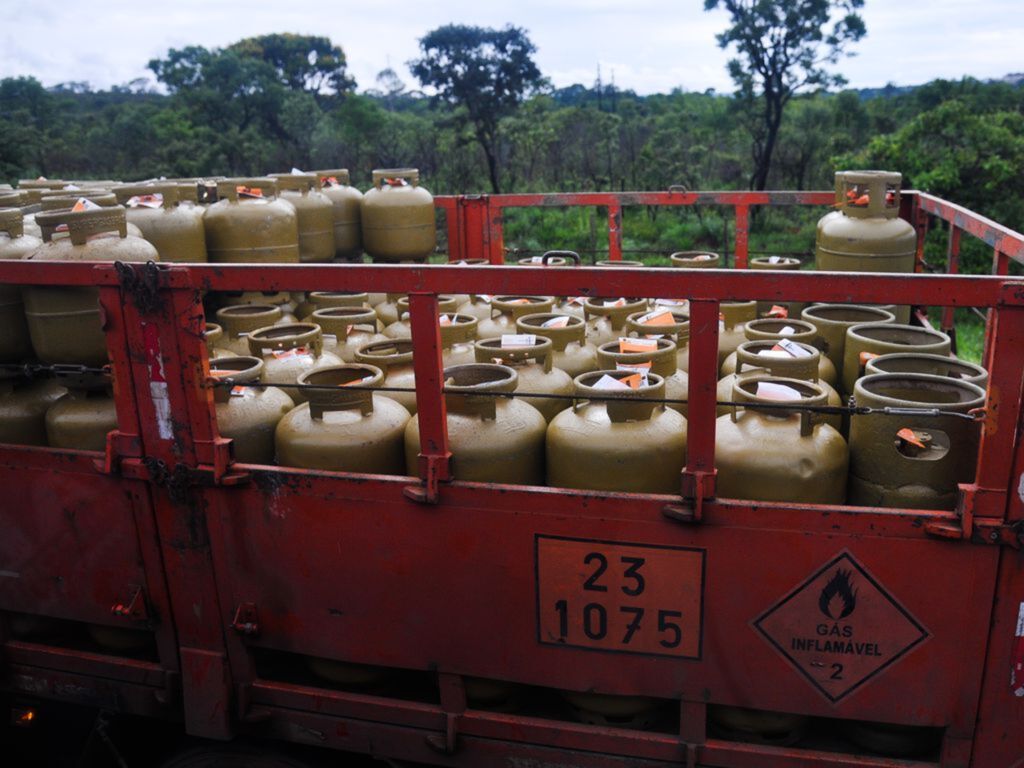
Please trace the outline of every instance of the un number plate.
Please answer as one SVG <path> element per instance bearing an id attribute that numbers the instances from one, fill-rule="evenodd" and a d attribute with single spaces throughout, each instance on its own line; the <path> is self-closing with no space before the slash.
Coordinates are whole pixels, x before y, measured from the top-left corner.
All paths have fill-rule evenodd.
<path id="1" fill-rule="evenodd" d="M 535 535 L 535 557 L 537 588 L 537 629 L 539 643 L 614 652 L 701 659 L 705 550 L 698 549 Z"/>

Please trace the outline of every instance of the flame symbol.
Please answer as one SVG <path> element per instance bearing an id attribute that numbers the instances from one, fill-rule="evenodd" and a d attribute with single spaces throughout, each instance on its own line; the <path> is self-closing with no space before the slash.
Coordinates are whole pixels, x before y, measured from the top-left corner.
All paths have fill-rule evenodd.
<path id="1" fill-rule="evenodd" d="M 853 613 L 856 606 L 856 590 L 853 589 L 850 581 L 851 571 L 839 569 L 823 589 L 819 598 L 819 608 L 829 619 L 838 620 L 846 617 Z"/>

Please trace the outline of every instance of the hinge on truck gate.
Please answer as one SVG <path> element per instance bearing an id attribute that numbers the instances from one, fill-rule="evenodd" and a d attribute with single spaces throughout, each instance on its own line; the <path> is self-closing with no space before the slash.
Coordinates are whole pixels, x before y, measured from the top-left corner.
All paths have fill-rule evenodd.
<path id="1" fill-rule="evenodd" d="M 176 504 L 184 504 L 188 499 L 188 491 L 193 479 L 193 472 L 187 465 L 177 463 L 171 471 L 163 460 L 147 457 L 142 460 L 149 474 L 150 479 L 157 485 L 166 489 L 172 502 Z"/>
<path id="2" fill-rule="evenodd" d="M 235 631 L 244 636 L 254 637 L 259 635 L 260 629 L 256 605 L 248 602 L 246 603 L 240 603 L 236 608 L 232 621 L 231 626 Z"/>
<path id="3" fill-rule="evenodd" d="M 124 601 L 116 603 L 111 606 L 111 614 L 115 616 L 122 617 L 142 622 L 148 621 L 149 617 L 144 591 L 142 587 L 138 585 L 129 585 L 126 593 L 126 597 Z"/>
<path id="4" fill-rule="evenodd" d="M 114 265 L 123 291 L 130 296 L 137 309 L 143 314 L 149 314 L 158 311 L 162 305 L 162 300 L 160 294 L 160 266 L 152 261 L 148 261 L 143 264 L 130 264 L 117 261 Z"/>
<path id="5" fill-rule="evenodd" d="M 955 523 L 931 522 L 925 524 L 924 529 L 929 535 L 950 540 L 965 540 L 975 544 L 1006 546 L 1017 550 L 1021 549 L 1024 542 L 1024 520 L 1011 523 L 1005 523 L 999 519 L 975 518 L 970 525 L 970 536 L 966 535 L 965 528 Z"/>

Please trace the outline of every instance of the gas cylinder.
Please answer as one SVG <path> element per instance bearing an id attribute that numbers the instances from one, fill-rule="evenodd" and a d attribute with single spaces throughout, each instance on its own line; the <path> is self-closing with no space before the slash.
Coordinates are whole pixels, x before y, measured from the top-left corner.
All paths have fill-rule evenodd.
<path id="1" fill-rule="evenodd" d="M 386 293 L 384 301 L 374 305 L 374 309 L 381 321 L 382 327 L 386 327 L 400 319 L 398 305 L 398 300 L 404 296 L 404 294 Z"/>
<path id="2" fill-rule="evenodd" d="M 925 727 L 857 720 L 840 720 L 843 736 L 858 747 L 872 753 L 897 758 L 921 757 L 939 752 L 941 735 L 936 729 Z"/>
<path id="3" fill-rule="evenodd" d="M 586 328 L 587 340 L 596 347 L 610 341 L 614 341 L 625 333 L 625 323 L 628 316 L 647 309 L 647 303 L 644 298 L 587 298 L 584 302 L 584 313 L 586 320 Z"/>
<path id="4" fill-rule="evenodd" d="M 398 320 L 387 325 L 382 332 L 387 338 L 411 338 L 411 321 L 408 296 L 401 296 L 397 301 Z M 455 297 L 445 295 L 438 295 L 437 300 L 439 314 L 455 314 L 459 303 Z"/>
<path id="5" fill-rule="evenodd" d="M 276 325 L 282 317 L 282 312 L 279 307 L 267 304 L 244 304 L 224 307 L 218 310 L 215 316 L 224 333 L 218 341 L 218 347 L 238 356 L 244 356 L 251 354 L 248 339 L 250 333 L 268 326 Z"/>
<path id="6" fill-rule="evenodd" d="M 362 346 L 378 341 L 386 341 L 388 338 L 378 332 L 378 321 L 376 313 L 368 307 L 331 307 L 314 311 L 309 321 L 320 325 L 324 336 L 324 348 L 336 355 L 345 363 L 356 362 L 356 351 Z"/>
<path id="7" fill-rule="evenodd" d="M 679 251 L 671 254 L 669 258 L 672 267 L 693 269 L 700 268 L 721 268 L 721 255 L 713 252 L 697 251 Z"/>
<path id="8" fill-rule="evenodd" d="M 576 399 L 571 407 L 558 414 L 549 425 L 547 436 L 547 483 L 552 486 L 608 491 L 679 494 L 680 474 L 686 458 L 686 418 L 654 400 L 665 398 L 665 388 L 662 376 L 648 373 L 647 382 L 634 389 L 621 380 L 637 375 L 629 371 L 604 370 L 581 374 L 574 379 Z M 620 386 L 609 383 L 608 379 L 616 379 Z"/>
<path id="9" fill-rule="evenodd" d="M 340 307 L 359 308 L 369 308 L 369 295 L 364 292 L 329 292 L 315 291 L 307 294 L 305 298 L 296 306 L 295 315 L 304 322 L 308 322 L 312 314 L 317 310 Z"/>
<path id="10" fill-rule="evenodd" d="M 823 355 L 830 359 L 836 369 L 838 380 L 842 381 L 843 375 L 842 368 L 844 356 L 846 332 L 849 327 L 863 323 L 887 322 L 894 323 L 896 318 L 893 313 L 880 308 L 860 305 L 832 304 L 813 304 L 802 311 L 801 318 L 814 324 L 818 332 L 818 338 L 813 344 L 821 350 Z"/>
<path id="11" fill-rule="evenodd" d="M 80 199 L 85 199 L 102 207 L 114 207 L 119 204 L 115 194 L 108 189 L 78 190 L 61 190 L 43 191 L 39 204 L 43 212 L 70 208 Z"/>
<path id="12" fill-rule="evenodd" d="M 582 318 L 556 313 L 539 313 L 522 316 L 516 320 L 516 329 L 518 333 L 534 334 L 550 339 L 553 345 L 552 352 L 553 365 L 574 378 L 581 374 L 598 369 L 596 348 L 586 340 L 586 327 Z"/>
<path id="13" fill-rule="evenodd" d="M 208 260 L 215 263 L 296 263 L 300 262 L 298 219 L 295 207 L 290 203 L 278 198 L 277 181 L 267 178 L 239 178 L 217 181 L 218 201 L 206 208 L 204 220 Z"/>
<path id="14" fill-rule="evenodd" d="M 537 409 L 518 398 L 509 399 L 499 395 L 515 391 L 518 377 L 516 371 L 508 366 L 488 364 L 454 365 L 443 370 L 452 477 L 458 481 L 543 485 L 545 477 L 544 441 L 547 422 Z M 418 475 L 418 456 L 421 450 L 418 419 L 410 419 L 405 432 L 405 451 L 407 472 L 412 475 Z"/>
<path id="15" fill-rule="evenodd" d="M 264 366 L 261 372 L 261 380 L 265 383 L 277 385 L 297 404 L 305 402 L 307 398 L 303 391 L 287 385 L 296 384 L 301 373 L 343 363 L 335 354 L 323 351 L 323 341 L 321 327 L 313 323 L 294 323 L 286 325 L 265 327 L 254 331 L 248 335 L 249 348 L 252 355 L 262 358 Z"/>
<path id="16" fill-rule="evenodd" d="M 642 268 L 646 266 L 642 261 L 632 260 L 625 260 L 621 259 L 617 260 L 612 260 L 599 260 L 594 262 L 594 266 L 599 267 L 625 267 Z"/>
<path id="17" fill-rule="evenodd" d="M 513 368 L 517 374 L 516 393 L 536 393 L 548 395 L 565 395 L 565 400 L 549 397 L 524 397 L 520 399 L 538 410 L 548 423 L 562 410 L 571 405 L 570 397 L 574 390 L 573 380 L 567 373 L 553 366 L 551 339 L 531 334 L 514 334 L 494 338 L 478 340 L 475 345 L 475 361 L 479 363 L 495 363 Z"/>
<path id="18" fill-rule="evenodd" d="M 44 362 L 103 366 L 108 360 L 105 335 L 102 328 L 98 289 L 94 288 L 70 287 L 26 286 L 23 290 L 26 316 L 35 355 Z M 160 260 L 156 249 L 145 240 L 127 235 L 125 209 L 116 207 L 75 212 L 64 210 L 37 214 L 37 220 L 42 228 L 44 243 L 25 258 L 32 261 L 107 261 L 140 262 Z M 53 238 L 60 225 L 67 225 L 68 237 Z"/>
<path id="19" fill-rule="evenodd" d="M 478 338 L 488 338 L 515 333 L 517 319 L 524 316 L 538 313 L 551 312 L 556 301 L 553 297 L 509 295 L 497 295 L 492 297 L 490 304 L 490 313 L 488 317 L 479 321 L 478 328 Z"/>
<path id="20" fill-rule="evenodd" d="M 14 363 L 33 357 L 33 351 L 26 319 L 21 288 L 15 285 L 0 285 L 0 363 Z M 0 209 L 0 259 L 20 260 L 42 246 L 40 239 L 23 234 L 23 221 L 20 209 Z"/>
<path id="21" fill-rule="evenodd" d="M 716 420 L 715 465 L 718 470 L 717 494 L 722 497 L 753 500 L 821 504 L 842 504 L 845 500 L 849 453 L 846 442 L 834 427 L 824 422 L 819 415 L 801 410 L 801 406 L 822 406 L 827 404 L 827 394 L 821 387 L 808 381 L 772 376 L 739 377 L 734 383 L 731 400 L 748 405 L 741 408 L 733 407 L 728 415 L 721 416 Z M 759 404 L 786 407 L 767 409 L 754 408 Z"/>
<path id="22" fill-rule="evenodd" d="M 757 319 L 756 306 L 755 300 L 747 302 L 720 302 L 720 322 L 718 344 L 718 363 L 720 368 L 727 356 L 732 352 L 746 339 L 745 332 L 746 323 Z"/>
<path id="23" fill-rule="evenodd" d="M 848 394 L 853 393 L 855 380 L 863 375 L 866 362 L 871 356 L 910 351 L 931 354 L 948 355 L 951 348 L 951 341 L 948 335 L 939 331 L 908 325 L 884 323 L 866 323 L 853 326 L 847 329 L 844 351 L 842 387 L 844 392 Z"/>
<path id="24" fill-rule="evenodd" d="M 303 263 L 319 263 L 331 261 L 335 255 L 334 232 L 334 213 L 332 201 L 321 192 L 321 182 L 316 174 L 272 174 L 272 178 L 276 179 L 281 199 L 292 204 L 296 208 L 299 249 L 299 260 Z"/>
<path id="25" fill-rule="evenodd" d="M 801 736 L 808 719 L 806 716 L 736 706 L 708 704 L 707 715 L 712 733 L 732 741 L 751 742 L 776 746 L 783 746 L 796 743 Z"/>
<path id="26" fill-rule="evenodd" d="M 218 307 L 225 307 L 249 304 L 250 305 L 273 305 L 281 309 L 281 316 L 272 324 L 282 324 L 300 322 L 296 314 L 297 303 L 289 292 L 281 291 L 220 291 L 213 294 L 208 294 L 213 304 Z"/>
<path id="27" fill-rule="evenodd" d="M 405 473 L 403 441 L 410 414 L 404 407 L 383 393 L 374 392 L 366 388 L 381 386 L 384 378 L 382 371 L 374 366 L 359 363 L 334 365 L 304 372 L 298 382 L 326 388 L 308 390 L 308 401 L 289 412 L 278 424 L 275 439 L 278 462 L 283 465 L 310 469 L 400 475 Z"/>
<path id="28" fill-rule="evenodd" d="M 474 346 L 477 338 L 478 318 L 457 313 L 439 316 L 440 334 L 443 367 L 467 364 L 476 362 Z"/>
<path id="29" fill-rule="evenodd" d="M 956 504 L 958 483 L 968 483 L 974 478 L 981 422 L 952 415 L 908 414 L 905 409 L 932 409 L 963 414 L 982 407 L 985 401 L 985 391 L 973 384 L 948 378 L 914 373 L 875 374 L 858 379 L 854 385 L 853 400 L 857 407 L 900 409 L 899 413 L 855 414 L 850 419 L 850 451 L 849 502 L 856 505 L 919 509 L 953 510 Z"/>
<path id="30" fill-rule="evenodd" d="M 790 319 L 763 318 L 748 322 L 743 332 L 747 341 L 778 341 L 783 339 L 813 345 L 818 337 L 818 332 L 813 323 L 804 320 Z M 819 377 L 833 387 L 839 383 L 834 365 L 827 357 L 818 355 Z M 734 372 L 736 367 L 736 353 L 732 352 L 721 365 L 720 375 L 724 377 Z"/>
<path id="31" fill-rule="evenodd" d="M 460 305 L 457 310 L 459 314 L 466 315 L 471 315 L 475 317 L 479 320 L 489 319 L 491 314 L 491 308 L 490 304 L 492 296 L 488 295 L 483 295 L 471 294 L 468 301 Z"/>
<path id="32" fill-rule="evenodd" d="M 335 253 L 335 258 L 346 261 L 359 259 L 362 252 L 361 222 L 363 195 L 358 189 L 350 185 L 350 175 L 347 169 L 314 171 L 322 184 L 322 192 L 331 201 L 333 209 L 333 222 Z"/>
<path id="33" fill-rule="evenodd" d="M 868 359 L 865 366 L 864 374 L 869 375 L 877 373 L 919 373 L 947 377 L 972 383 L 983 389 L 987 388 L 988 376 L 987 372 L 983 367 L 951 357 L 943 355 L 913 352 L 890 353 Z"/>
<path id="34" fill-rule="evenodd" d="M 109 374 L 87 372 L 82 366 L 66 365 L 56 365 L 54 369 L 55 382 L 67 389 L 66 393 L 54 401 L 45 413 L 45 425 L 48 446 L 56 448 L 97 451 L 105 451 L 107 434 L 118 427 L 116 408 Z"/>
<path id="35" fill-rule="evenodd" d="M 576 718 L 582 722 L 606 727 L 627 728 L 638 730 L 648 729 L 654 725 L 660 701 L 651 697 L 576 692 L 561 689 L 560 694 L 570 705 Z"/>
<path id="36" fill-rule="evenodd" d="M 230 357 L 235 356 L 230 352 L 220 347 L 219 344 L 224 336 L 223 328 L 218 324 L 210 322 L 206 322 L 203 334 L 205 344 L 207 348 L 208 358 L 211 360 L 224 357 Z"/>
<path id="37" fill-rule="evenodd" d="M 364 247 L 374 262 L 424 261 L 433 251 L 436 244 L 436 229 L 433 197 L 426 189 L 420 186 L 418 169 L 377 169 L 372 172 L 373 186 L 363 197 L 361 225 Z"/>
<path id="38" fill-rule="evenodd" d="M 234 457 L 237 461 L 248 463 L 271 464 L 275 457 L 274 436 L 276 427 L 281 418 L 295 407 L 293 400 L 279 388 L 270 386 L 260 387 L 245 386 L 260 383 L 263 361 L 252 356 L 232 356 L 210 360 L 210 374 L 220 385 L 213 388 L 218 433 L 223 437 L 232 439 Z"/>
<path id="39" fill-rule="evenodd" d="M 144 238 L 154 245 L 163 261 L 199 263 L 207 261 L 205 233 L 203 221 L 204 210 L 195 206 L 180 205 L 178 185 L 170 182 L 150 185 L 124 185 L 115 190 L 118 201 L 127 207 L 127 221 L 138 226 Z"/>
<path id="40" fill-rule="evenodd" d="M 413 344 L 411 339 L 404 339 L 390 340 L 370 343 L 358 348 L 355 355 L 357 362 L 372 365 L 381 369 L 384 374 L 384 380 L 380 386 L 387 388 L 385 394 L 401 404 L 414 416 L 417 411 L 415 388 L 415 373 L 413 363 Z"/>
<path id="41" fill-rule="evenodd" d="M 842 400 L 837 390 L 820 376 L 820 351 L 805 342 L 787 342 L 779 350 L 777 341 L 745 341 L 737 350 L 737 371 L 722 376 L 717 385 L 716 396 L 717 402 L 733 402 L 733 386 L 741 379 L 769 376 L 796 379 L 813 383 L 825 392 L 827 405 L 837 407 L 842 405 Z M 841 414 L 823 415 L 821 420 L 841 432 L 843 423 Z M 719 405 L 716 412 L 720 416 L 730 413 L 733 409 L 727 405 Z"/>
<path id="42" fill-rule="evenodd" d="M 882 171 L 846 171 L 836 179 L 837 187 L 842 190 L 837 217 L 827 213 L 828 218 L 819 222 L 816 244 L 817 269 L 825 271 L 888 272 L 910 273 L 914 271 L 917 238 L 913 225 L 899 217 L 902 174 Z M 896 311 L 897 323 L 909 323 L 909 306 L 899 306 Z"/>
<path id="43" fill-rule="evenodd" d="M 754 270 L 793 271 L 799 271 L 801 267 L 801 262 L 798 258 L 774 255 L 751 258 L 748 262 L 748 268 Z M 772 309 L 778 307 L 784 311 L 786 317 L 797 317 L 806 305 L 805 303 L 781 300 L 777 301 L 757 301 L 757 317 L 773 316 Z"/>
<path id="44" fill-rule="evenodd" d="M 570 315 L 585 321 L 586 319 L 584 307 L 587 297 L 585 296 L 571 296 L 569 297 L 560 297 L 556 302 L 554 311 L 560 314 Z"/>
<path id="45" fill-rule="evenodd" d="M 49 407 L 67 391 L 58 381 L 48 378 L 32 378 L 14 370 L 0 370 L 0 443 L 42 446 L 48 445 L 45 416 Z"/>
<path id="46" fill-rule="evenodd" d="M 628 335 L 634 335 L 641 338 L 655 338 L 662 336 L 673 340 L 676 345 L 676 366 L 680 371 L 688 372 L 689 366 L 689 314 L 681 310 L 673 310 L 664 306 L 656 306 L 654 310 L 634 313 L 627 318 L 625 329 Z"/>
<path id="47" fill-rule="evenodd" d="M 688 385 L 688 374 L 678 368 L 675 342 L 668 338 L 651 339 L 641 338 L 625 338 L 605 343 L 598 348 L 598 364 L 600 369 L 622 369 L 644 370 L 658 375 L 664 380 L 665 398 L 679 402 L 668 403 L 669 407 L 687 416 Z"/>

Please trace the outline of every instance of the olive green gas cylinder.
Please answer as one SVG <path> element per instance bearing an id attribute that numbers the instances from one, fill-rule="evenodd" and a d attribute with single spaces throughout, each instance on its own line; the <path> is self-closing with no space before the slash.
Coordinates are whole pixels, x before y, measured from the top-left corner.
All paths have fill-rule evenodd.
<path id="1" fill-rule="evenodd" d="M 625 329 L 627 335 L 642 338 L 655 338 L 662 337 L 670 339 L 676 344 L 676 366 L 680 371 L 687 372 L 689 368 L 689 314 L 679 309 L 673 310 L 668 307 L 656 306 L 653 310 L 634 313 L 627 318 Z"/>
<path id="2" fill-rule="evenodd" d="M 398 316 L 396 321 L 385 326 L 382 332 L 387 338 L 411 338 L 411 317 L 408 296 L 403 296 L 398 298 L 396 303 Z M 455 297 L 447 295 L 438 295 L 437 300 L 439 314 L 454 314 L 460 302 Z"/>
<path id="3" fill-rule="evenodd" d="M 439 315 L 439 329 L 442 357 L 442 363 L 444 367 L 467 364 L 476 362 L 475 343 L 478 337 L 477 329 L 479 321 L 473 316 L 456 313 Z"/>
<path id="4" fill-rule="evenodd" d="M 570 405 L 574 387 L 572 378 L 565 372 L 553 366 L 552 352 L 553 346 L 550 339 L 530 334 L 515 334 L 495 338 L 478 340 L 475 345 L 475 361 L 481 363 L 495 363 L 511 367 L 517 372 L 517 384 L 515 392 L 520 394 L 535 393 L 543 395 L 564 395 L 565 399 L 553 397 L 522 397 L 523 401 L 535 407 L 548 422 L 556 415 Z"/>
<path id="5" fill-rule="evenodd" d="M 316 174 L 274 174 L 281 199 L 292 204 L 296 209 L 299 250 L 299 260 L 303 263 L 321 263 L 331 261 L 335 255 L 334 232 L 334 211 L 332 201 L 321 192 L 321 183 Z"/>
<path id="6" fill-rule="evenodd" d="M 535 334 L 552 340 L 552 358 L 554 366 L 564 371 L 572 378 L 598 369 L 596 347 L 586 340 L 586 325 L 582 318 L 563 314 L 551 313 L 539 313 L 520 316 L 516 322 L 517 333 Z"/>
<path id="7" fill-rule="evenodd" d="M 400 475 L 405 473 L 403 443 L 406 426 L 410 418 L 407 409 L 383 393 L 373 392 L 370 388 L 378 386 L 383 382 L 383 372 L 374 366 L 363 364 L 340 364 L 302 373 L 299 382 L 325 388 L 308 390 L 308 401 L 292 410 L 279 422 L 276 432 L 277 459 L 281 465 L 336 471 Z"/>
<path id="8" fill-rule="evenodd" d="M 516 333 L 516 322 L 518 318 L 528 315 L 547 312 L 551 312 L 555 304 L 554 297 L 510 295 L 498 295 L 491 298 L 489 315 L 478 323 L 478 338 L 489 338 L 506 334 Z"/>
<path id="9" fill-rule="evenodd" d="M 307 294 L 303 300 L 296 306 L 295 313 L 296 317 L 304 322 L 310 321 L 312 313 L 318 310 L 339 307 L 369 308 L 369 295 L 365 292 L 327 292 L 315 291 Z"/>
<path id="10" fill-rule="evenodd" d="M 363 197 L 361 224 L 364 248 L 375 262 L 424 261 L 433 251 L 436 244 L 436 229 L 433 197 L 426 189 L 420 186 L 418 169 L 378 169 L 373 171 L 373 186 Z"/>
<path id="11" fill-rule="evenodd" d="M 914 271 L 917 239 L 913 225 L 899 217 L 901 174 L 881 171 L 845 171 L 837 180 L 837 186 L 842 188 L 838 217 L 830 214 L 819 223 L 816 246 L 817 269 L 825 271 L 882 272 L 910 273 Z M 909 323 L 909 306 L 899 306 L 896 312 L 897 322 Z"/>
<path id="12" fill-rule="evenodd" d="M 747 302 L 720 302 L 720 322 L 718 344 L 718 365 L 721 366 L 730 353 L 734 352 L 738 346 L 746 340 L 745 328 L 747 322 L 757 320 L 756 301 Z"/>
<path id="13" fill-rule="evenodd" d="M 33 353 L 25 312 L 21 287 L 14 285 L 0 285 L 0 363 L 17 363 L 32 357 Z M 0 209 L 0 259 L 19 260 L 41 247 L 42 241 L 23 232 L 23 220 L 20 209 Z"/>
<path id="14" fill-rule="evenodd" d="M 898 352 L 886 354 L 866 360 L 864 375 L 869 375 L 877 373 L 921 373 L 954 379 L 974 384 L 983 389 L 987 388 L 988 374 L 983 367 L 945 355 L 916 352 Z"/>
<path id="15" fill-rule="evenodd" d="M 628 316 L 647 309 L 647 302 L 643 298 L 619 298 L 587 298 L 584 303 L 584 313 L 586 320 L 587 340 L 596 347 L 625 335 L 625 324 Z"/>
<path id="16" fill-rule="evenodd" d="M 296 404 L 307 401 L 305 392 L 293 386 L 304 372 L 325 367 L 341 364 L 342 360 L 334 354 L 323 350 L 322 328 L 314 323 L 296 323 L 262 328 L 250 333 L 247 340 L 251 354 L 261 358 L 264 364 L 261 374 L 262 382 L 280 387 Z"/>
<path id="17" fill-rule="evenodd" d="M 289 292 L 279 291 L 219 291 L 214 293 L 207 294 L 208 304 L 218 308 L 242 305 L 272 305 L 279 308 L 282 313 L 272 324 L 283 324 L 299 322 L 299 318 L 295 314 L 298 303 Z"/>
<path id="18" fill-rule="evenodd" d="M 400 320 L 398 305 L 398 301 L 404 294 L 386 293 L 384 301 L 373 305 L 374 309 L 378 316 L 382 324 L 382 328 Z"/>
<path id="19" fill-rule="evenodd" d="M 644 730 L 652 727 L 658 714 L 658 708 L 661 703 L 658 699 L 641 696 L 619 695 L 561 690 L 560 694 L 569 704 L 576 718 L 581 722 L 598 726 Z"/>
<path id="20" fill-rule="evenodd" d="M 951 348 L 951 339 L 947 334 L 931 329 L 908 325 L 885 323 L 868 323 L 852 326 L 847 329 L 844 351 L 842 389 L 847 394 L 853 393 L 855 380 L 863 375 L 867 360 L 873 356 L 891 353 L 912 351 L 933 354 L 948 355 Z"/>
<path id="21" fill-rule="evenodd" d="M 335 258 L 344 261 L 358 260 L 362 252 L 362 241 L 361 226 L 363 194 L 350 183 L 350 175 L 347 169 L 314 171 L 322 183 L 322 193 L 332 202 Z"/>
<path id="22" fill-rule="evenodd" d="M 315 310 L 308 320 L 320 326 L 324 335 L 324 349 L 337 355 L 343 362 L 350 363 L 356 362 L 356 352 L 361 347 L 376 341 L 387 341 L 387 337 L 378 332 L 379 324 L 376 313 L 368 307 L 332 307 Z"/>
<path id="23" fill-rule="evenodd" d="M 282 317 L 282 310 L 277 306 L 266 304 L 243 304 L 234 306 L 229 306 L 218 309 L 215 316 L 223 331 L 223 335 L 218 341 L 217 346 L 238 356 L 246 356 L 250 354 L 248 339 L 249 334 L 262 328 L 278 324 Z"/>
<path id="24" fill-rule="evenodd" d="M 721 258 L 719 254 L 713 252 L 699 251 L 680 251 L 670 254 L 670 262 L 672 267 L 679 268 L 696 269 L 721 268 Z"/>
<path id="25" fill-rule="evenodd" d="M 715 464 L 718 471 L 717 492 L 720 497 L 765 501 L 823 504 L 842 504 L 845 500 L 849 452 L 845 441 L 836 429 L 811 412 L 800 410 L 803 406 L 823 406 L 827 404 L 827 393 L 819 386 L 806 381 L 770 376 L 739 378 L 733 385 L 732 400 L 746 405 L 742 408 L 734 407 L 729 415 L 721 416 L 716 421 Z M 760 409 L 755 406 L 763 404 L 785 408 Z"/>
<path id="26" fill-rule="evenodd" d="M 205 209 L 204 222 L 208 260 L 215 263 L 300 263 L 298 217 L 295 207 L 290 203 L 278 198 L 277 181 L 267 178 L 239 178 L 217 181 L 218 201 Z"/>
<path id="27" fill-rule="evenodd" d="M 66 393 L 66 389 L 53 378 L 30 378 L 21 372 L 0 370 L 0 443 L 41 446 L 48 445 L 45 415 L 50 406 Z"/>
<path id="28" fill-rule="evenodd" d="M 232 439 L 234 458 L 239 462 L 267 464 L 273 463 L 275 456 L 274 435 L 278 422 L 295 407 L 293 400 L 279 388 L 268 386 L 247 386 L 260 383 L 263 360 L 249 356 L 222 357 L 210 362 L 211 376 L 219 382 L 213 389 L 218 432 L 223 437 Z"/>
<path id="29" fill-rule="evenodd" d="M 582 374 L 574 379 L 576 399 L 571 407 L 558 414 L 549 425 L 547 436 L 548 484 L 552 486 L 608 491 L 679 494 L 680 474 L 686 458 L 687 425 L 685 417 L 655 400 L 665 398 L 664 380 L 656 374 L 648 374 L 646 383 L 634 389 L 621 380 L 637 375 L 629 371 L 606 370 Z"/>
<path id="30" fill-rule="evenodd" d="M 973 384 L 948 378 L 912 373 L 866 375 L 855 382 L 853 397 L 856 406 L 877 409 L 894 409 L 891 413 L 854 414 L 850 420 L 850 471 L 848 493 L 850 504 L 899 508 L 953 510 L 956 504 L 958 483 L 970 483 L 975 473 L 981 422 L 957 416 L 984 407 L 985 391 Z M 926 411 L 937 408 L 952 415 L 934 415 Z M 908 413 L 906 409 L 925 409 L 921 414 Z"/>
<path id="31" fill-rule="evenodd" d="M 116 408 L 113 396 L 111 379 L 108 374 L 88 372 L 80 366 L 54 366 L 55 381 L 68 390 L 46 410 L 45 423 L 48 445 L 55 448 L 96 451 L 105 451 L 107 434 L 118 427 Z"/>
<path id="32" fill-rule="evenodd" d="M 814 344 L 819 336 L 817 329 L 811 321 L 791 319 L 762 318 L 748 322 L 743 332 L 747 341 L 780 341 L 784 339 L 805 344 Z M 829 357 L 817 356 L 819 367 L 818 376 L 833 387 L 839 383 L 836 370 Z M 719 372 L 723 378 L 736 370 L 736 352 L 732 352 L 723 363 Z"/>
<path id="33" fill-rule="evenodd" d="M 114 190 L 117 200 L 127 208 L 127 220 L 139 228 L 144 238 L 155 246 L 162 261 L 197 263 L 207 262 L 205 231 L 203 220 L 204 210 L 195 206 L 179 205 L 179 185 L 172 183 L 161 183 L 150 185 L 124 185 Z"/>
<path id="34" fill-rule="evenodd" d="M 748 260 L 748 269 L 759 271 L 763 270 L 782 271 L 800 271 L 802 263 L 799 258 L 775 255 L 755 257 Z M 757 305 L 757 311 L 758 317 L 773 316 L 772 309 L 781 308 L 784 312 L 786 317 L 797 317 L 807 304 L 785 300 L 758 300 Z"/>
<path id="35" fill-rule="evenodd" d="M 26 316 L 35 354 L 42 362 L 103 366 L 108 360 L 105 336 L 102 327 L 99 294 L 97 288 L 71 287 L 28 286 L 23 289 Z M 160 260 L 156 249 L 144 240 L 127 234 L 125 212 L 121 207 L 74 212 L 67 210 L 39 213 L 36 218 L 42 229 L 44 244 L 24 258 L 35 262 L 60 261 L 98 262 L 103 261 L 140 262 Z M 58 227 L 67 226 L 68 237 L 55 238 Z"/>
<path id="36" fill-rule="evenodd" d="M 688 374 L 678 368 L 675 342 L 667 338 L 654 339 L 638 338 L 625 338 L 600 345 L 598 349 L 598 364 L 600 369 L 610 369 L 646 371 L 659 375 L 664 380 L 665 398 L 676 402 L 667 403 L 669 407 L 687 416 L 688 385 Z"/>
<path id="37" fill-rule="evenodd" d="M 509 399 L 503 396 L 516 390 L 517 372 L 508 366 L 488 364 L 469 364 L 444 368 L 444 380 L 448 435 L 451 454 L 451 472 L 454 480 L 513 484 L 544 485 L 544 441 L 547 422 L 537 409 L 518 398 Z M 405 433 L 406 466 L 410 475 L 418 474 L 418 457 L 421 451 L 419 423 L 415 418 L 410 420 Z"/>
<path id="38" fill-rule="evenodd" d="M 223 357 L 231 357 L 236 355 L 221 347 L 220 343 L 224 336 L 223 328 L 218 324 L 206 321 L 203 336 L 209 359 L 212 360 Z"/>
<path id="39" fill-rule="evenodd" d="M 779 746 L 795 743 L 801 736 L 808 719 L 807 716 L 737 706 L 709 704 L 707 710 L 712 732 L 735 741 L 761 743 Z"/>
<path id="40" fill-rule="evenodd" d="M 834 364 L 839 382 L 843 380 L 843 364 L 847 328 L 862 323 L 895 322 L 895 317 L 893 313 L 881 308 L 861 305 L 831 304 L 813 304 L 802 311 L 801 318 L 812 323 L 818 331 L 818 335 L 813 344 Z"/>
<path id="41" fill-rule="evenodd" d="M 468 300 L 458 307 L 458 313 L 466 315 L 471 315 L 480 320 L 488 319 L 491 315 L 491 308 L 490 303 L 493 296 L 487 295 L 471 294 Z"/>
<path id="42" fill-rule="evenodd" d="M 355 355 L 357 362 L 372 365 L 381 369 L 385 375 L 381 386 L 386 388 L 385 394 L 401 404 L 414 416 L 418 410 L 415 393 L 415 372 L 413 362 L 413 343 L 411 339 L 390 340 L 369 343 L 358 348 Z"/>

